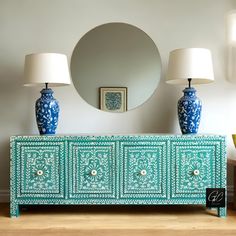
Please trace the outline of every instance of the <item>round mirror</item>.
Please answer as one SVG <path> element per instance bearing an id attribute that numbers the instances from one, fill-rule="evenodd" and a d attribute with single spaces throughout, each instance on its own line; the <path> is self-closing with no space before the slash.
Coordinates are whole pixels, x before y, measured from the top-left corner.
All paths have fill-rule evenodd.
<path id="1" fill-rule="evenodd" d="M 123 23 L 109 23 L 97 27 L 88 32 L 80 39 L 73 52 L 71 60 L 71 75 L 75 87 L 83 99 L 96 108 L 106 111 L 115 112 L 123 112 L 135 108 L 143 103 L 153 94 L 159 83 L 161 71 L 161 59 L 156 45 L 148 35 L 137 27 Z"/>

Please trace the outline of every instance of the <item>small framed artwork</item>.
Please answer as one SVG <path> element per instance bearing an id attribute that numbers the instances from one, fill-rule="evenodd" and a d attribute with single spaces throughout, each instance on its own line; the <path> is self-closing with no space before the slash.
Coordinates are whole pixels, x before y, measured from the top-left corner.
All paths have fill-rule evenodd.
<path id="1" fill-rule="evenodd" d="M 104 111 L 115 112 L 123 112 L 127 111 L 127 87 L 100 87 L 99 90 L 100 103 L 99 108 Z"/>

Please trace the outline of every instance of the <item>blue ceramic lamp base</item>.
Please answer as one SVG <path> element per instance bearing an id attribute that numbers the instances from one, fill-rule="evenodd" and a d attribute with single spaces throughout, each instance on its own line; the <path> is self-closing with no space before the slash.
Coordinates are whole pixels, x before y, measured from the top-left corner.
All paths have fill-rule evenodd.
<path id="1" fill-rule="evenodd" d="M 48 88 L 46 83 L 46 88 L 41 90 L 41 97 L 37 100 L 35 105 L 36 119 L 38 128 L 41 135 L 52 135 L 56 133 L 56 129 L 58 124 L 59 108 L 59 105 L 57 100 L 53 97 L 53 93 L 52 89 Z"/>
<path id="2" fill-rule="evenodd" d="M 202 104 L 200 100 L 197 98 L 196 94 L 196 90 L 189 85 L 189 87 L 183 90 L 184 96 L 178 100 L 178 112 L 179 122 L 182 134 L 196 134 L 198 131 L 199 126 L 200 122 L 202 108 Z"/>

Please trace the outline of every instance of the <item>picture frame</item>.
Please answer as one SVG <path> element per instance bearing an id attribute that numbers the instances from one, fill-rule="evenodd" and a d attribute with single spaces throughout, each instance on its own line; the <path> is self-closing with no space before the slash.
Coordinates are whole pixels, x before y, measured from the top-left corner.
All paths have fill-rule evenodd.
<path id="1" fill-rule="evenodd" d="M 123 112 L 127 111 L 127 87 L 100 87 L 99 90 L 99 109 L 110 112 Z"/>

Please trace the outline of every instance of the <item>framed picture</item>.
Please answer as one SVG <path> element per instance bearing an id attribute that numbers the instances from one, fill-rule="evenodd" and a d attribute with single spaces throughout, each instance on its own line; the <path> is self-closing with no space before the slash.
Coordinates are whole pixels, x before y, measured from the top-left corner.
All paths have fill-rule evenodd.
<path id="1" fill-rule="evenodd" d="M 100 87 L 99 90 L 100 103 L 99 108 L 104 111 L 115 112 L 122 112 L 127 111 L 127 87 Z"/>

